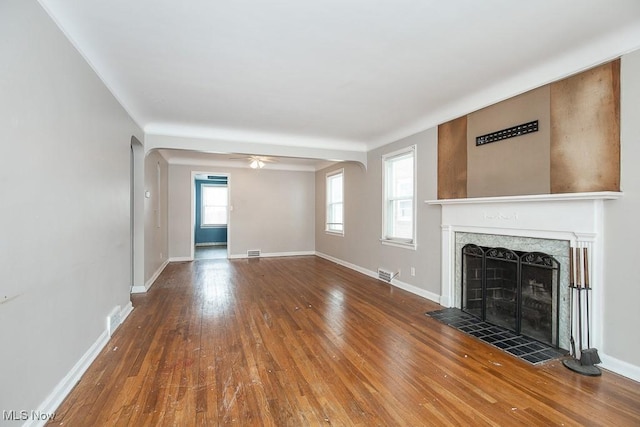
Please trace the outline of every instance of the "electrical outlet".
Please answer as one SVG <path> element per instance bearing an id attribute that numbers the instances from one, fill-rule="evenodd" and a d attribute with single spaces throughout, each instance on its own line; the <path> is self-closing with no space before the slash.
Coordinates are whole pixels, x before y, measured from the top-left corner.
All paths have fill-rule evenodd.
<path id="1" fill-rule="evenodd" d="M 415 267 L 411 267 L 410 272 L 411 276 L 415 276 Z"/>

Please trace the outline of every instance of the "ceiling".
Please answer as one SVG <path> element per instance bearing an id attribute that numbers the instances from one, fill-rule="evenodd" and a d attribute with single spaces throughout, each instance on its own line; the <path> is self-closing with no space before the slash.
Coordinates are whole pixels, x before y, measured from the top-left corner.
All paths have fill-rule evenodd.
<path id="1" fill-rule="evenodd" d="M 296 145 L 358 151 L 367 151 L 599 63 L 640 47 L 640 1 L 636 0 L 482 0 L 339 0 L 314 1 L 302 0 L 251 1 L 241 0 L 83 0 L 38 0 L 146 134 L 219 139 L 265 144 Z"/>

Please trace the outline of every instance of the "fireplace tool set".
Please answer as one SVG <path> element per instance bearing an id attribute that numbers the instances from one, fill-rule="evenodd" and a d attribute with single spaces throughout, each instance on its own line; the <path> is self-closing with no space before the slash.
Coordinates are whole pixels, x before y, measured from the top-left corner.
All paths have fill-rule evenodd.
<path id="1" fill-rule="evenodd" d="M 563 361 L 564 366 L 571 370 L 583 375 L 594 376 L 602 375 L 600 369 L 595 365 L 601 363 L 597 349 L 591 348 L 590 337 L 590 315 L 589 310 L 590 292 L 588 260 L 588 253 L 587 248 L 575 248 L 571 247 L 569 260 L 570 262 L 569 270 L 570 276 L 570 332 L 571 358 Z M 575 346 L 574 335 L 574 311 L 578 315 L 576 316 L 578 346 L 580 351 L 580 359 L 578 360 Z M 583 340 L 585 334 L 586 336 L 586 348 L 583 348 Z M 583 312 L 587 316 L 583 319 Z"/>

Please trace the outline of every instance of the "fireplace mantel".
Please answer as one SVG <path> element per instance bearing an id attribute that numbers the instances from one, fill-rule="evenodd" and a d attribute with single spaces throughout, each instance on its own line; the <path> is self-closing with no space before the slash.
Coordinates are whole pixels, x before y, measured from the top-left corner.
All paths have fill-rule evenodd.
<path id="1" fill-rule="evenodd" d="M 432 205 L 445 205 L 491 203 L 507 203 L 530 202 L 562 201 L 585 200 L 613 200 L 621 198 L 623 194 L 622 192 L 615 192 L 607 191 L 605 192 L 564 193 L 560 194 L 546 194 L 526 195 L 504 196 L 469 198 L 428 200 L 424 203 Z"/>
<path id="2" fill-rule="evenodd" d="M 596 347 L 602 344 L 602 306 L 603 272 L 604 206 L 605 201 L 618 199 L 623 196 L 623 192 L 589 192 L 585 193 L 551 194 L 430 200 L 424 203 L 431 205 L 441 205 L 442 220 L 441 261 L 441 289 L 440 304 L 446 307 L 453 307 L 457 304 L 454 291 L 456 284 L 456 256 L 455 239 L 456 233 L 474 233 L 568 241 L 571 247 L 588 248 L 590 255 L 590 265 L 593 292 L 592 339 Z"/>

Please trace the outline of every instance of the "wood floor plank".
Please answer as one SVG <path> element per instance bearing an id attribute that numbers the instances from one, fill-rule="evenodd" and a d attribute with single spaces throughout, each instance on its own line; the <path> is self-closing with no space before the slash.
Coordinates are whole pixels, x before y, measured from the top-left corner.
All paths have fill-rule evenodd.
<path id="1" fill-rule="evenodd" d="M 558 360 L 535 367 L 424 315 L 441 307 L 434 303 L 315 256 L 237 260 L 201 260 L 169 264 L 147 294 L 131 296 L 135 309 L 57 411 L 51 425 L 213 426 L 218 425 L 284 426 L 461 425 L 487 426 L 520 425 L 605 425 L 628 426 L 640 425 L 640 384 L 605 371 L 601 377 L 583 377 L 565 369 Z"/>

